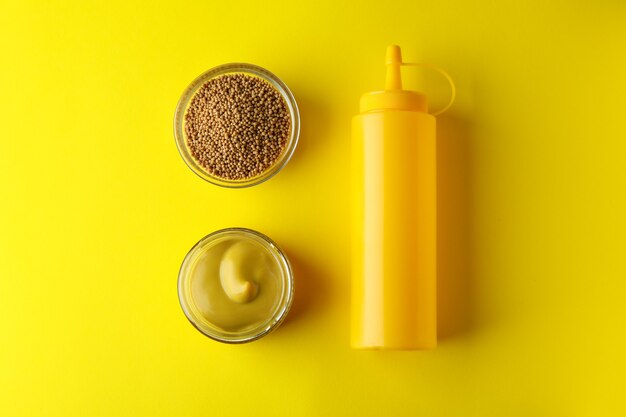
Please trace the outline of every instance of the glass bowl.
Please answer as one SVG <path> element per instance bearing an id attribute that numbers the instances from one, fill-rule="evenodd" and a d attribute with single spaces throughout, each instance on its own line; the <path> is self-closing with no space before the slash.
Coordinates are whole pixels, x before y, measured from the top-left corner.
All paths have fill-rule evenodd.
<path id="1" fill-rule="evenodd" d="M 193 81 L 184 91 L 177 105 L 174 120 L 174 134 L 178 150 L 181 156 L 190 169 L 203 179 L 217 185 L 232 188 L 238 188 L 247 187 L 259 184 L 269 179 L 281 170 L 290 159 L 297 145 L 300 132 L 300 119 L 298 106 L 293 95 L 286 85 L 276 76 L 268 70 L 252 64 L 242 63 L 230 63 L 215 67 L 205 72 Z M 240 180 L 229 180 L 213 175 L 206 170 L 193 158 L 187 144 L 187 136 L 184 130 L 184 118 L 191 101 L 198 89 L 211 79 L 227 74 L 236 74 L 240 73 L 261 78 L 269 83 L 279 92 L 286 102 L 290 114 L 291 126 L 290 131 L 285 148 L 279 157 L 270 168 L 259 175 L 251 178 Z"/>
<path id="2" fill-rule="evenodd" d="M 271 332 L 280 325 L 285 318 L 292 304 L 294 293 L 294 282 L 293 273 L 288 259 L 283 251 L 268 237 L 254 230 L 243 228 L 228 228 L 216 231 L 206 236 L 193 246 L 184 259 L 180 269 L 178 280 L 178 291 L 179 301 L 184 313 L 193 326 L 202 333 L 212 339 L 226 343 L 243 343 L 256 340 Z M 254 321 L 240 330 L 226 329 L 211 321 L 201 311 L 200 302 L 194 299 L 193 293 L 194 283 L 192 279 L 198 261 L 211 250 L 224 250 L 224 244 L 239 242 L 245 240 L 256 243 L 275 264 L 280 275 L 277 279 L 275 299 L 272 304 L 272 312 L 262 319 Z M 214 277 L 203 275 L 205 281 L 220 280 L 218 276 Z M 233 304 L 230 308 L 243 308 Z M 215 312 L 215 305 L 208 308 Z M 208 288 L 203 286 L 203 292 Z M 219 311 L 214 314 L 219 315 Z"/>

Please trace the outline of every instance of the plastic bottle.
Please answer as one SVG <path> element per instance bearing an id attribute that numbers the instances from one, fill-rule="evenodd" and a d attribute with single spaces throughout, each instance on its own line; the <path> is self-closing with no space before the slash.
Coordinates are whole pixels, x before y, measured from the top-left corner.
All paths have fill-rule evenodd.
<path id="1" fill-rule="evenodd" d="M 416 92 L 402 89 L 400 69 L 405 65 L 428 65 L 403 63 L 399 46 L 393 45 L 387 48 L 386 63 L 387 68 L 385 90 L 363 94 L 360 101 L 360 113 L 353 118 L 352 242 L 352 322 L 351 347 L 365 349 L 430 349 L 436 346 L 436 158 L 435 116 L 429 113 L 426 95 Z M 446 73 L 440 70 L 452 87 L 452 98 L 449 104 L 437 114 L 447 110 L 454 98 L 454 85 Z"/>

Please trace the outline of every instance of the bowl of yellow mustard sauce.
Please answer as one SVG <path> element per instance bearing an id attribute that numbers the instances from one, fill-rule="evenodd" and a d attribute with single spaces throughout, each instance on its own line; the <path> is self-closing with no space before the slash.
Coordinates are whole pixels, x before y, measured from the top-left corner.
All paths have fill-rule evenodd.
<path id="1" fill-rule="evenodd" d="M 287 257 L 277 244 L 263 234 L 253 230 L 244 228 L 230 228 L 217 231 L 206 236 L 193 246 L 184 259 L 178 276 L 178 290 L 179 300 L 184 313 L 193 326 L 205 335 L 217 341 L 228 343 L 243 343 L 256 340 L 268 334 L 280 325 L 285 318 L 291 306 L 294 292 L 294 282 L 293 273 Z"/>

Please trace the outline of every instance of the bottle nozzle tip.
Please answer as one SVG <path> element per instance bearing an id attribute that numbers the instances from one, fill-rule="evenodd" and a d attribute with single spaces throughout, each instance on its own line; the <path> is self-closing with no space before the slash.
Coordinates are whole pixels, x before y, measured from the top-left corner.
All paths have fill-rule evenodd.
<path id="1" fill-rule="evenodd" d="M 394 64 L 398 65 L 402 63 L 401 51 L 400 47 L 397 45 L 390 45 L 387 47 L 386 54 L 386 64 Z"/>
<path id="2" fill-rule="evenodd" d="M 397 45 L 388 45 L 386 52 L 386 62 L 387 68 L 385 86 L 386 90 L 397 90 L 402 89 L 402 84 L 401 79 L 400 68 L 402 64 L 402 60 L 400 47 Z"/>

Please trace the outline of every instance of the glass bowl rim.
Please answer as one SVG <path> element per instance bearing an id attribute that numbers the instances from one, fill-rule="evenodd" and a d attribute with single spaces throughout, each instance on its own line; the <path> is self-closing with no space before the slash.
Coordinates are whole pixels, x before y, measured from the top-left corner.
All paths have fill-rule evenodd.
<path id="1" fill-rule="evenodd" d="M 291 91 L 281 79 L 269 70 L 254 64 L 238 62 L 233 62 L 216 66 L 207 70 L 194 79 L 183 91 L 176 106 L 173 125 L 175 142 L 179 153 L 186 165 L 198 176 L 208 182 L 226 188 L 245 188 L 260 184 L 272 178 L 286 166 L 296 149 L 300 135 L 300 115 L 297 103 Z M 259 77 L 270 83 L 281 95 L 285 101 L 289 110 L 291 122 L 290 134 L 284 151 L 277 161 L 260 175 L 244 180 L 230 180 L 214 176 L 200 166 L 189 152 L 186 142 L 186 136 L 184 132 L 184 118 L 187 108 L 195 93 L 204 83 L 213 78 L 230 73 L 243 73 Z"/>
<path id="2" fill-rule="evenodd" d="M 294 294 L 294 276 L 292 267 L 286 254 L 273 240 L 264 234 L 252 229 L 241 227 L 232 227 L 217 230 L 201 238 L 186 254 L 179 270 L 177 285 L 178 289 L 178 297 L 180 306 L 187 319 L 199 332 L 208 337 L 219 342 L 230 344 L 238 344 L 250 342 L 257 340 L 267 335 L 280 326 L 287 316 L 293 302 Z M 188 306 L 190 302 L 184 295 L 183 286 L 189 274 L 184 274 L 185 268 L 195 252 L 204 245 L 214 240 L 220 236 L 229 233 L 239 233 L 245 235 L 251 235 L 261 240 L 276 251 L 284 267 L 284 274 L 286 275 L 282 281 L 283 285 L 287 287 L 283 298 L 267 321 L 263 323 L 260 331 L 244 337 L 226 337 L 220 336 L 217 332 L 213 333 L 201 327 L 196 321 Z"/>

